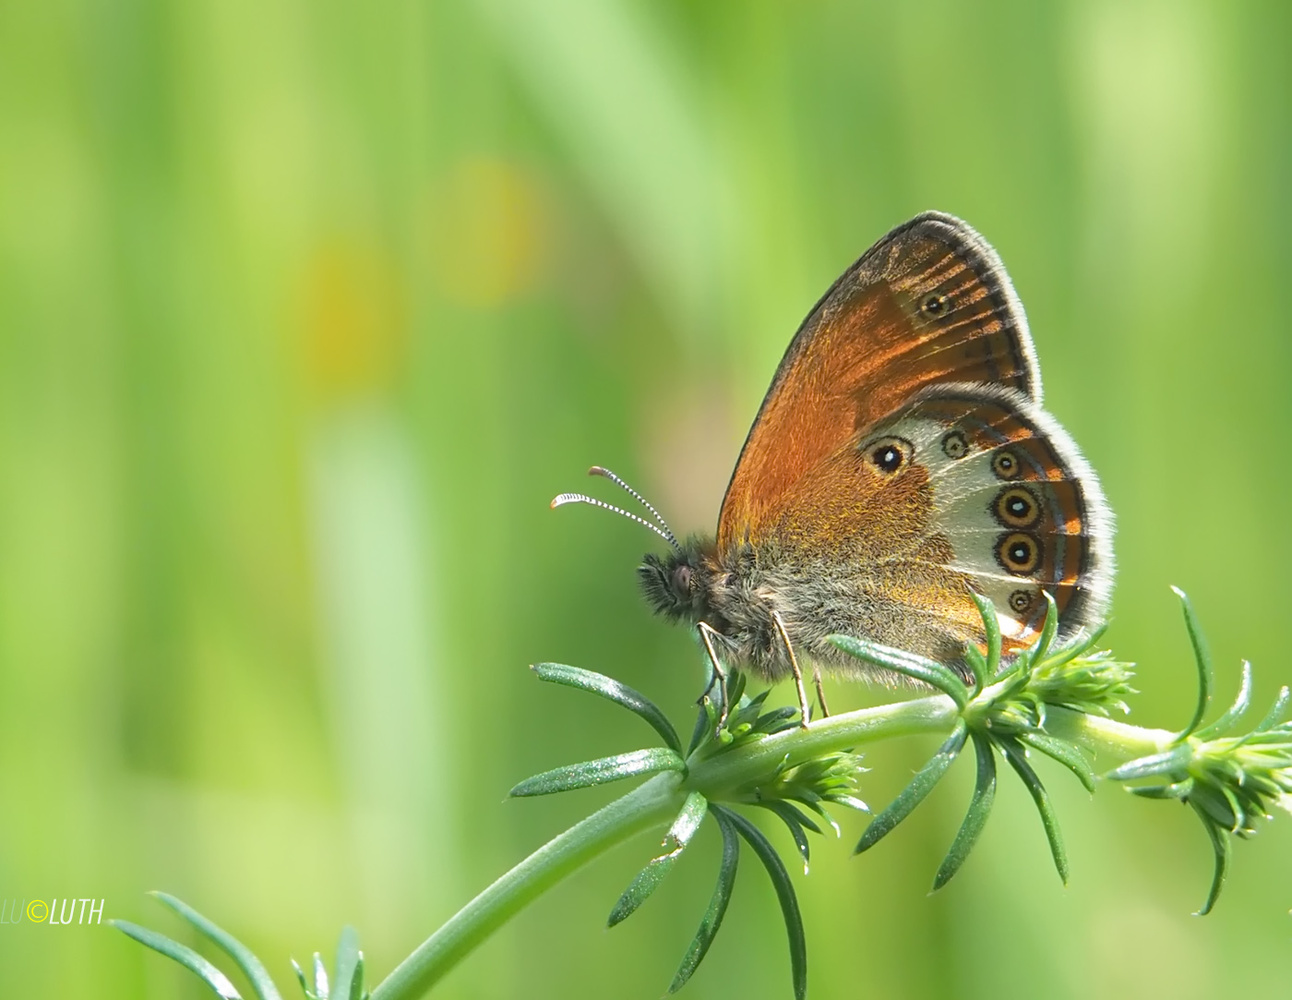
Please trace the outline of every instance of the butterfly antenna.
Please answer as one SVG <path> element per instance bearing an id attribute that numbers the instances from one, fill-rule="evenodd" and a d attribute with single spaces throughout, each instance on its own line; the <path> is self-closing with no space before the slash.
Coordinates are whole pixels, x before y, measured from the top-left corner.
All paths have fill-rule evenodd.
<path id="1" fill-rule="evenodd" d="M 570 503 L 586 503 L 619 514 L 644 526 L 669 542 L 676 550 L 680 551 L 681 547 L 670 531 L 663 530 L 658 526 L 635 514 L 613 505 L 586 495 L 575 493 L 564 493 L 554 498 L 549 507 L 554 508 Z"/>
<path id="2" fill-rule="evenodd" d="M 589 475 L 598 476 L 608 479 L 630 494 L 650 512 L 663 529 L 663 537 L 670 541 L 674 548 L 680 550 L 680 546 L 666 521 L 653 505 L 615 473 L 603 467 L 593 466 L 588 471 Z"/>

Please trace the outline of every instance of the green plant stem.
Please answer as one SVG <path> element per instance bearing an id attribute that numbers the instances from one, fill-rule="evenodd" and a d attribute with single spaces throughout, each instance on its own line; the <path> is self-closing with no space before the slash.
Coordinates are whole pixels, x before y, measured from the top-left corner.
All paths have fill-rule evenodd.
<path id="1" fill-rule="evenodd" d="M 1078 745 L 1097 753 L 1107 754 L 1117 759 L 1116 764 L 1160 752 L 1172 747 L 1179 734 L 1168 730 L 1139 727 L 1101 716 L 1079 712 L 1057 706 L 1046 706 L 1045 730 L 1047 734 Z"/>
<path id="2" fill-rule="evenodd" d="M 414 1000 L 424 994 L 458 962 L 531 901 L 594 858 L 641 831 L 667 823 L 676 815 L 689 791 L 697 791 L 720 802 L 726 793 L 771 774 L 783 762 L 790 766 L 827 754 L 898 736 L 949 732 L 960 716 L 952 699 L 938 695 L 833 716 L 813 723 L 810 727 L 787 730 L 748 745 L 693 761 L 686 777 L 672 771 L 652 778 L 553 839 L 485 889 L 424 942 L 373 991 L 371 1000 Z M 1053 706 L 1048 708 L 1046 730 L 1054 736 L 1124 760 L 1157 752 L 1169 746 L 1176 736 L 1168 730 L 1146 729 Z"/>
<path id="3" fill-rule="evenodd" d="M 674 772 L 657 775 L 554 838 L 481 892 L 424 942 L 372 991 L 372 1000 L 411 1000 L 424 994 L 458 962 L 531 901 L 594 858 L 639 832 L 671 820 L 686 799 L 680 788 L 680 775 Z"/>
<path id="4" fill-rule="evenodd" d="M 692 763 L 684 787 L 702 792 L 706 797 L 721 801 L 727 792 L 772 773 L 782 762 L 791 766 L 834 752 L 855 748 L 865 743 L 906 735 L 949 732 L 958 718 L 957 706 L 948 696 L 937 695 L 831 716 L 814 722 L 807 728 L 792 728 L 732 751 L 718 754 Z"/>

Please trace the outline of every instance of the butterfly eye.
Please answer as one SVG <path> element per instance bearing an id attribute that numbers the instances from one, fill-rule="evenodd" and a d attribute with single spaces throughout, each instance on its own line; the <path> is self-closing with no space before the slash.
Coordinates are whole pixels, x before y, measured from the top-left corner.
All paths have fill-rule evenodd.
<path id="1" fill-rule="evenodd" d="M 889 438 L 881 440 L 870 445 L 867 451 L 867 458 L 880 472 L 886 475 L 891 475 L 899 471 L 909 459 L 913 451 L 913 446 L 903 439 Z"/>
<path id="2" fill-rule="evenodd" d="M 920 305 L 921 312 L 928 317 L 935 318 L 945 315 L 949 308 L 949 302 L 946 296 L 938 294 L 930 294 L 923 299 Z"/>
<path id="3" fill-rule="evenodd" d="M 680 596 L 686 597 L 690 594 L 693 576 L 691 567 L 684 564 L 679 566 L 674 570 L 673 577 L 673 586 L 676 593 Z"/>

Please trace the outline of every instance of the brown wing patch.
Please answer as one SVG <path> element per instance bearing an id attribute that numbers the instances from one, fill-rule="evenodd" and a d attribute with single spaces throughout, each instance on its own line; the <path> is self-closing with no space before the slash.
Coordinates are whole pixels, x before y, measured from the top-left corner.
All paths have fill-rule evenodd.
<path id="1" fill-rule="evenodd" d="M 717 531 L 720 550 L 747 540 L 758 541 L 785 521 L 786 505 L 800 500 L 799 482 L 849 444 L 857 431 L 894 412 L 920 390 L 937 384 L 970 382 L 1015 389 L 1039 400 L 1040 380 L 1023 312 L 997 255 L 969 226 L 949 216 L 928 212 L 889 233 L 855 263 L 813 309 L 789 346 L 747 439 L 724 500 Z"/>

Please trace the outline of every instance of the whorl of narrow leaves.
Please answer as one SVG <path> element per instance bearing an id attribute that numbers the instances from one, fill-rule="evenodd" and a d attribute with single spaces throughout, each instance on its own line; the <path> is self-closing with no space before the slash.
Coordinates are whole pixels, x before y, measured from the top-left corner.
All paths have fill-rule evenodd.
<path id="1" fill-rule="evenodd" d="M 1271 807 L 1292 792 L 1292 721 L 1282 719 L 1289 703 L 1289 688 L 1282 687 L 1273 705 L 1254 730 L 1240 737 L 1229 734 L 1251 707 L 1252 675 L 1250 664 L 1243 662 L 1239 689 L 1232 704 L 1210 725 L 1202 726 L 1214 687 L 1213 668 L 1206 641 L 1188 597 L 1178 589 L 1198 677 L 1199 696 L 1194 715 L 1169 750 L 1127 762 L 1105 776 L 1110 780 L 1125 782 L 1157 779 L 1150 784 L 1128 786 L 1129 791 L 1144 798 L 1176 799 L 1189 805 L 1202 824 L 1214 853 L 1213 881 L 1199 915 L 1209 914 L 1217 901 L 1228 872 L 1231 856 L 1231 835 L 1247 838 L 1257 833 L 1256 820 L 1269 818 Z"/>
<path id="2" fill-rule="evenodd" d="M 1292 695 L 1285 686 L 1257 727 L 1244 734 L 1233 733 L 1252 705 L 1252 670 L 1245 662 L 1236 698 L 1212 723 L 1204 725 L 1214 687 L 1210 656 L 1190 601 L 1179 591 L 1198 677 L 1199 701 L 1187 728 L 1175 735 L 1099 719 L 1127 708 L 1132 666 L 1094 648 L 1102 631 L 1072 636 L 1058 644 L 1058 609 L 1048 593 L 1046 617 L 1033 645 L 1005 657 L 1001 624 L 989 599 L 974 595 L 983 621 L 983 644 L 965 649 L 968 682 L 948 666 L 915 654 L 854 637 L 830 636 L 832 644 L 867 663 L 916 680 L 942 693 L 912 701 L 932 732 L 952 727 L 943 744 L 892 803 L 875 816 L 857 844 L 858 853 L 871 848 L 914 812 L 972 740 L 977 777 L 966 814 L 933 881 L 936 891 L 961 869 L 983 830 L 993 805 L 1001 756 L 1033 798 L 1058 875 L 1066 883 L 1069 872 L 1063 840 L 1048 792 L 1033 767 L 1034 751 L 1065 766 L 1091 791 L 1096 785 L 1091 763 L 1079 745 L 1151 747 L 1156 751 L 1129 761 L 1105 776 L 1144 798 L 1175 799 L 1188 805 L 1203 825 L 1216 856 L 1212 884 L 1201 914 L 1213 909 L 1229 869 L 1233 836 L 1250 837 L 1274 805 L 1292 803 L 1292 722 L 1284 718 Z M 540 664 L 532 669 L 543 680 L 591 692 L 632 712 L 651 726 L 666 745 L 558 767 L 518 783 L 510 794 L 521 797 L 578 789 L 630 778 L 658 775 L 546 845 L 476 898 L 402 964 L 420 970 L 401 979 L 399 968 L 375 990 L 383 1000 L 411 1000 L 418 977 L 430 983 L 447 968 L 418 956 L 434 953 L 442 934 L 482 936 L 507 917 L 476 904 L 512 879 L 512 902 L 535 889 L 536 870 L 555 880 L 547 863 L 610 814 L 657 823 L 677 808 L 660 852 L 650 858 L 617 901 L 607 921 L 613 927 L 634 913 L 674 871 L 708 815 L 722 836 L 722 854 L 710 903 L 667 991 L 673 994 L 687 983 L 711 948 L 732 897 L 742 839 L 759 859 L 775 889 L 789 943 L 792 991 L 798 1000 L 807 994 L 805 929 L 790 875 L 768 838 L 733 806 L 757 806 L 783 824 L 807 874 L 811 835 L 838 826 L 826 805 L 868 810 L 858 795 L 861 761 L 839 737 L 874 739 L 874 714 L 891 708 L 861 710 L 845 729 L 832 719 L 802 734 L 795 707 L 766 708 L 768 691 L 749 697 L 745 675 L 733 671 L 726 681 L 726 705 L 704 696 L 687 751 L 661 709 L 636 691 L 605 675 L 559 664 Z M 357 935 L 348 927 L 341 935 L 331 976 L 317 952 L 308 973 L 292 962 L 306 1000 L 367 1000 Z M 176 898 L 158 893 L 157 898 L 232 960 L 251 984 L 257 1000 L 282 1000 L 262 963 L 235 938 Z M 112 921 L 125 934 L 186 967 L 217 997 L 240 1000 L 240 994 L 219 967 L 186 945 L 127 921 Z M 916 717 L 895 705 L 885 724 L 898 733 Z M 1047 730 L 1049 719 L 1068 720 L 1068 729 Z"/>
<path id="3" fill-rule="evenodd" d="M 1072 771 L 1089 790 L 1094 788 L 1094 773 L 1081 751 L 1044 733 L 1047 703 L 1103 714 L 1129 690 L 1130 666 L 1111 659 L 1107 653 L 1088 653 L 1098 634 L 1079 637 L 1053 649 L 1058 613 L 1052 598 L 1047 594 L 1047 614 L 1036 642 L 1007 662 L 1003 661 L 1001 628 L 990 600 L 974 594 L 984 624 L 985 649 L 969 645 L 965 655 L 975 679 L 972 691 L 948 670 L 899 650 L 844 637 L 830 637 L 839 648 L 877 665 L 921 679 L 939 688 L 961 707 L 961 720 L 943 745 L 889 806 L 876 816 L 857 845 L 857 854 L 871 848 L 906 818 L 927 797 L 972 737 L 977 763 L 977 778 L 970 806 L 949 851 L 934 879 L 934 890 L 942 887 L 959 871 L 986 823 L 995 796 L 997 752 L 1003 755 L 1028 790 L 1039 812 L 1057 872 L 1066 883 L 1068 866 L 1061 833 L 1046 790 L 1027 759 L 1030 748 L 1052 757 Z"/>

